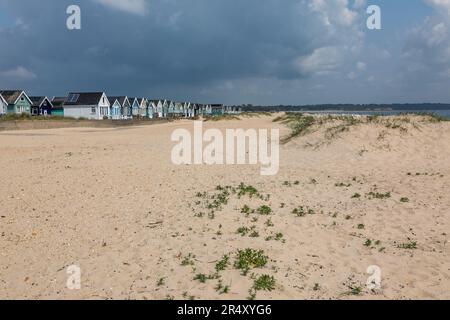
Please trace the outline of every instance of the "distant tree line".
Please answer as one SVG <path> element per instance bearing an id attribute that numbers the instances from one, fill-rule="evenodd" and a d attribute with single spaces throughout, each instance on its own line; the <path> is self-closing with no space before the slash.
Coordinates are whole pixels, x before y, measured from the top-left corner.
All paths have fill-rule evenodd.
<path id="1" fill-rule="evenodd" d="M 423 103 L 419 104 L 330 104 L 308 105 L 289 105 L 267 106 L 246 105 L 234 106 L 242 109 L 243 112 L 289 112 L 312 111 L 403 111 L 401 110 L 410 111 L 444 110 L 450 110 L 450 104 L 436 103 Z"/>

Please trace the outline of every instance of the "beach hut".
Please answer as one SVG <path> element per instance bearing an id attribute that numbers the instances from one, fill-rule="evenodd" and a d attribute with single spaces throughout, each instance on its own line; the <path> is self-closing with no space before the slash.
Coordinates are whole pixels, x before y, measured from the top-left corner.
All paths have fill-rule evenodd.
<path id="1" fill-rule="evenodd" d="M 157 118 L 157 114 L 156 110 L 157 104 L 156 106 L 155 100 L 148 99 L 148 107 L 147 111 L 148 117 L 154 119 L 152 118 Z"/>
<path id="2" fill-rule="evenodd" d="M 182 117 L 184 113 L 184 108 L 183 103 L 179 102 L 176 102 L 175 105 L 175 116 L 178 117 Z"/>
<path id="3" fill-rule="evenodd" d="M 211 104 L 206 104 L 204 107 L 203 115 L 206 116 L 211 116 L 212 114 Z"/>
<path id="4" fill-rule="evenodd" d="M 110 103 L 105 93 L 103 92 L 70 92 L 64 104 L 64 116 L 68 117 L 79 118 L 83 118 L 97 120 L 107 119 L 110 118 Z"/>
<path id="5" fill-rule="evenodd" d="M 149 112 L 148 112 L 150 115 L 150 110 L 151 108 L 152 118 L 158 118 L 158 106 L 159 100 L 149 100 Z"/>
<path id="6" fill-rule="evenodd" d="M 136 119 L 139 115 L 139 111 L 140 105 L 138 98 L 130 98 L 130 101 L 132 113 L 132 117 L 136 117 Z"/>
<path id="7" fill-rule="evenodd" d="M 5 115 L 7 112 L 7 103 L 6 101 L 0 93 L 0 116 Z"/>
<path id="8" fill-rule="evenodd" d="M 219 116 L 224 114 L 224 106 L 221 104 L 212 104 L 211 107 L 211 114 L 214 116 Z"/>
<path id="9" fill-rule="evenodd" d="M 51 101 L 52 103 L 52 115 L 53 117 L 58 116 L 63 117 L 64 115 L 64 102 L 66 101 L 67 97 L 53 97 Z"/>
<path id="10" fill-rule="evenodd" d="M 159 118 L 166 118 L 168 115 L 168 108 L 169 108 L 167 100 L 152 100 L 151 103 L 153 107 L 154 105 L 155 111 L 155 116 Z"/>
<path id="11" fill-rule="evenodd" d="M 141 118 L 145 118 L 147 117 L 148 109 L 148 100 L 145 98 L 139 98 L 138 101 L 139 105 L 139 109 L 138 116 Z"/>
<path id="12" fill-rule="evenodd" d="M 167 102 L 168 108 L 168 117 L 175 117 L 175 103 L 172 101 L 168 100 Z"/>
<path id="13" fill-rule="evenodd" d="M 3 98 L 7 105 L 6 113 L 19 114 L 25 113 L 27 114 L 31 114 L 31 107 L 32 103 L 30 99 L 27 95 L 23 90 L 6 90 L 4 91 L 0 91 L 0 94 Z"/>
<path id="14" fill-rule="evenodd" d="M 45 96 L 31 96 L 30 99 L 32 102 L 31 111 L 31 115 L 34 116 L 48 116 L 52 114 L 52 110 L 53 106 L 51 101 Z"/>
<path id="15" fill-rule="evenodd" d="M 183 108 L 183 114 L 184 112 L 183 116 L 186 118 L 189 118 L 190 116 L 191 103 L 189 102 L 185 102 Z"/>
<path id="16" fill-rule="evenodd" d="M 113 97 L 108 97 L 109 100 L 111 105 L 111 118 L 114 120 L 127 119 L 131 117 L 131 106 L 127 96 L 117 96 Z"/>

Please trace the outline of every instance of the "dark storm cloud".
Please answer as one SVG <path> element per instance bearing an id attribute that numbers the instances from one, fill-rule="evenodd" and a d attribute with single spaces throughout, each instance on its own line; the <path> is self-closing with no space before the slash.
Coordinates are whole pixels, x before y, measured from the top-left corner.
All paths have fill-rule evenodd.
<path id="1" fill-rule="evenodd" d="M 127 1 L 104 0 L 66 1 L 45 1 L 0 1 L 15 21 L 14 25 L 5 28 L 1 31 L 2 43 L 8 43 L 9 50 L 1 53 L 0 70 L 6 70 L 11 73 L 19 66 L 31 72 L 28 76 L 18 74 L 17 79 L 2 80 L 0 85 L 17 84 L 28 84 L 34 90 L 46 90 L 50 88 L 60 94 L 71 89 L 87 90 L 102 89 L 122 93 L 151 95 L 154 88 L 158 88 L 165 93 L 169 93 L 171 87 L 192 88 L 191 97 L 199 96 L 195 91 L 221 84 L 225 81 L 253 78 L 298 79 L 310 76 L 296 65 L 296 59 L 313 53 L 317 47 L 339 45 L 341 40 L 335 30 L 325 28 L 322 21 L 323 13 L 313 12 L 308 4 L 298 1 L 281 1 L 231 0 L 226 1 L 210 0 L 163 1 L 129 1 L 131 9 L 127 11 Z M 65 28 L 66 9 L 69 4 L 79 4 L 82 10 L 82 31 L 70 31 Z M 145 4 L 145 11 L 138 6 Z"/>
<path id="2" fill-rule="evenodd" d="M 370 77 L 371 61 L 364 61 L 364 30 L 365 26 L 363 1 L 329 0 L 226 0 L 85 0 L 81 1 L 51 0 L 32 1 L 28 0 L 0 0 L 0 31 L 1 43 L 8 48 L 0 51 L 0 87 L 22 87 L 36 94 L 59 95 L 71 90 L 106 90 L 110 93 L 203 101 L 271 103 L 306 102 L 320 101 L 324 96 L 345 99 L 352 97 L 355 80 L 361 85 Z M 77 3 L 82 9 L 82 31 L 69 31 L 66 27 L 66 7 Z"/>

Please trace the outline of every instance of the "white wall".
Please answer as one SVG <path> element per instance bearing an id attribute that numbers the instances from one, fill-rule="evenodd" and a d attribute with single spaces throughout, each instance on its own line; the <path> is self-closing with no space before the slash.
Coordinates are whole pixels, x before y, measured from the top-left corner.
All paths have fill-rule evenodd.
<path id="1" fill-rule="evenodd" d="M 83 118 L 96 120 L 100 119 L 98 106 L 68 106 L 64 106 L 64 117 Z M 93 108 L 91 107 L 95 107 L 96 111 L 94 114 L 91 110 Z"/>

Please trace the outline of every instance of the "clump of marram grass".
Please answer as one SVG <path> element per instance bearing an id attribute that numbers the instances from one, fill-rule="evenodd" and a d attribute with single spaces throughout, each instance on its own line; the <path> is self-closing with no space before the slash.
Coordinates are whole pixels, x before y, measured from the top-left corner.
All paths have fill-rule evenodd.
<path id="1" fill-rule="evenodd" d="M 284 144 L 299 136 L 303 135 L 308 132 L 308 130 L 317 122 L 313 116 L 306 116 L 302 113 L 287 113 L 284 115 L 273 120 L 276 122 L 280 122 L 290 127 L 291 133 L 280 141 Z"/>
<path id="2" fill-rule="evenodd" d="M 290 128 L 291 132 L 281 140 L 282 145 L 297 137 L 305 135 L 319 130 L 322 126 L 326 125 L 324 136 L 325 140 L 331 140 L 339 137 L 341 133 L 348 132 L 352 126 L 363 124 L 369 124 L 382 125 L 386 128 L 392 130 L 398 130 L 402 133 L 407 133 L 409 128 L 420 129 L 419 123 L 435 123 L 445 121 L 450 121 L 450 119 L 434 114 L 411 114 L 392 116 L 388 117 L 380 116 L 326 115 L 310 115 L 303 113 L 289 112 L 276 118 L 272 121 L 282 123 Z M 387 134 L 386 131 L 383 135 Z M 311 146 L 312 144 L 307 144 Z"/>
<path id="3" fill-rule="evenodd" d="M 266 116 L 270 116 L 273 114 L 270 112 L 260 111 L 256 112 L 257 111 L 253 112 L 243 112 L 239 114 L 239 117 L 250 118 L 255 117 Z"/>
<path id="4" fill-rule="evenodd" d="M 238 116 L 226 114 L 222 115 L 208 116 L 203 117 L 205 122 L 211 121 L 215 122 L 220 121 L 239 120 L 241 120 Z"/>

